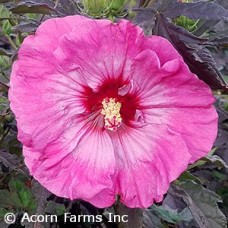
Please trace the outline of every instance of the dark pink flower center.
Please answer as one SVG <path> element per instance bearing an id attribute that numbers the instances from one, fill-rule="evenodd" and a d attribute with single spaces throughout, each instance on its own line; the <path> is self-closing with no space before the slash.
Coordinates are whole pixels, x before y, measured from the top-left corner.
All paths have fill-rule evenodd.
<path id="1" fill-rule="evenodd" d="M 85 97 L 84 104 L 87 110 L 90 115 L 96 113 L 103 118 L 103 123 L 102 127 L 114 131 L 116 131 L 119 126 L 123 123 L 129 126 L 132 125 L 129 123 L 135 119 L 136 111 L 139 105 L 139 100 L 137 97 L 136 93 L 129 93 L 130 89 L 130 82 L 119 79 L 108 79 L 103 82 L 101 86 L 94 91 L 89 87 L 84 87 L 84 93 Z"/>

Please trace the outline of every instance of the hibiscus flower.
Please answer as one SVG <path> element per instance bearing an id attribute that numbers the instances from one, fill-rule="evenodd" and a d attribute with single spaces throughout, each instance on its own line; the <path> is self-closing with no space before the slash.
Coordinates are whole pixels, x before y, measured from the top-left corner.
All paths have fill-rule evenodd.
<path id="1" fill-rule="evenodd" d="M 177 178 L 187 167 L 191 163 L 204 156 L 210 151 L 217 133 L 217 114 L 213 106 L 214 98 L 209 87 L 192 73 L 176 50 L 166 39 L 156 36 L 145 36 L 142 29 L 126 20 L 120 20 L 117 24 L 107 20 L 94 20 L 79 16 L 69 16 L 62 18 L 49 19 L 40 26 L 35 34 L 27 37 L 24 41 L 18 53 L 18 58 L 13 65 L 9 94 L 11 107 L 16 117 L 18 129 L 18 139 L 23 143 L 23 152 L 26 164 L 34 178 L 50 191 L 58 196 L 74 199 L 81 199 L 89 202 L 98 207 L 108 207 L 114 203 L 117 195 L 126 206 L 144 208 L 150 206 L 154 201 L 159 202 L 167 191 L 170 183 Z"/>

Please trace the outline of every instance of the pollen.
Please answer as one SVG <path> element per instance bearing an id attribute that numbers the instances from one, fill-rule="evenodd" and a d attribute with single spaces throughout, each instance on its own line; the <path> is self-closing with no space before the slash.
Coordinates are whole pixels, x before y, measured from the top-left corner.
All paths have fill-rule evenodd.
<path id="1" fill-rule="evenodd" d="M 105 128 L 111 131 L 116 131 L 119 126 L 121 125 L 122 119 L 120 114 L 121 104 L 120 102 L 116 102 L 115 98 L 105 98 L 102 102 L 103 108 L 101 112 L 102 115 L 104 115 Z"/>

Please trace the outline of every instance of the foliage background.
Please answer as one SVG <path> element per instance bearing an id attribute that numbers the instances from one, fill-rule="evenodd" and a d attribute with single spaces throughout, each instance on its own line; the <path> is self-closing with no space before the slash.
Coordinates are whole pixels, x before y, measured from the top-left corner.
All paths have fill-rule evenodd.
<path id="1" fill-rule="evenodd" d="M 151 0 L 128 1 L 120 0 L 91 0 L 87 1 L 65 0 L 0 0 L 0 227 L 123 227 L 121 224 L 107 222 L 107 212 L 117 213 L 118 202 L 113 208 L 98 209 L 87 203 L 79 200 L 73 201 L 57 197 L 50 193 L 31 177 L 23 162 L 22 147 L 17 138 L 17 130 L 14 117 L 9 107 L 7 92 L 9 88 L 10 72 L 12 63 L 17 57 L 17 51 L 26 36 L 35 32 L 36 28 L 45 20 L 51 17 L 62 17 L 68 15 L 81 14 L 96 18 L 108 18 L 116 22 L 123 17 L 130 20 L 144 28 L 145 33 L 149 35 L 153 34 L 162 36 L 168 39 L 182 55 L 192 72 L 196 73 L 200 79 L 204 80 L 212 88 L 217 99 L 216 106 L 219 116 L 219 133 L 213 149 L 208 156 L 189 166 L 188 170 L 181 175 L 171 186 L 163 202 L 140 212 L 142 216 L 142 226 L 147 228 L 186 227 L 218 228 L 226 227 L 226 219 L 228 215 L 228 177 L 227 173 L 228 153 L 228 88 L 225 84 L 228 80 L 228 0 L 216 0 L 212 1 L 206 0 L 199 1 L 183 0 L 165 0 L 161 1 Z M 22 224 L 20 220 L 24 212 L 31 214 L 51 214 L 58 215 L 58 223 L 52 224 Z M 103 223 L 91 223 L 87 222 L 74 224 L 63 224 L 63 212 L 69 212 L 76 215 L 103 215 Z M 16 224 L 8 225 L 2 220 L 7 212 L 14 212 L 17 216 Z M 126 227 L 133 227 L 126 223 Z"/>

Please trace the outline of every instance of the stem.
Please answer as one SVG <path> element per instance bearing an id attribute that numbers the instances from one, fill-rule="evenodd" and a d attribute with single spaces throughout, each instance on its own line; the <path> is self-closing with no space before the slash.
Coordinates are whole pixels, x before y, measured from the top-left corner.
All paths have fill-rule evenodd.
<path id="1" fill-rule="evenodd" d="M 43 14 L 40 19 L 39 22 L 43 22 L 42 21 L 45 16 L 44 14 Z"/>
<path id="2" fill-rule="evenodd" d="M 143 210 L 139 208 L 129 208 L 125 206 L 119 202 L 118 202 L 115 207 L 115 211 L 116 215 L 125 216 L 125 219 L 127 214 L 127 222 L 124 222 L 122 221 L 118 223 L 118 228 L 142 228 L 143 226 L 142 214 Z"/>
<path id="3" fill-rule="evenodd" d="M 144 8 L 148 6 L 149 4 L 152 5 L 155 3 L 155 0 L 146 0 L 142 7 Z M 150 4 L 150 2 L 151 2 L 151 3 Z"/>
<path id="4" fill-rule="evenodd" d="M 60 0 L 56 0 L 55 3 L 54 9 L 56 9 L 57 5 L 58 7 L 59 1 Z"/>
<path id="5" fill-rule="evenodd" d="M 196 27 L 197 29 L 197 24 L 198 24 L 200 20 L 198 19 L 193 25 L 189 27 L 190 31 L 193 31 Z"/>
<path id="6" fill-rule="evenodd" d="M 113 24 L 115 21 L 114 16 L 110 14 L 109 13 L 108 19 L 112 21 Z"/>
<path id="7" fill-rule="evenodd" d="M 7 131 L 1 136 L 0 140 L 0 144 L 2 144 L 5 138 L 8 134 L 10 130 L 10 128 L 7 128 Z"/>
<path id="8" fill-rule="evenodd" d="M 17 50 L 17 48 L 15 44 L 9 35 L 5 34 L 5 35 L 8 40 L 8 41 L 12 47 L 13 49 Z"/>
<path id="9" fill-rule="evenodd" d="M 4 72 L 1 72 L 1 76 L 4 77 L 9 83 L 9 79 Z M 4 86 L 8 86 L 9 87 L 8 85 L 4 83 Z"/>

